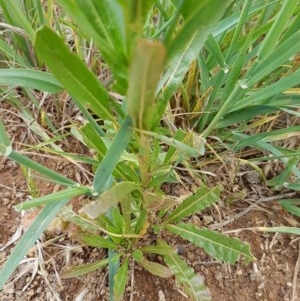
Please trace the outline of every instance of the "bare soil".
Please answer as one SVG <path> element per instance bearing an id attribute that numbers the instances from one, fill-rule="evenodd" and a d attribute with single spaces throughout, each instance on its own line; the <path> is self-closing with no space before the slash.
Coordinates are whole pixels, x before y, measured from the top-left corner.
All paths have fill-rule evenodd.
<path id="1" fill-rule="evenodd" d="M 232 266 L 219 262 L 205 254 L 202 250 L 175 237 L 168 237 L 169 242 L 181 248 L 181 254 L 202 277 L 210 290 L 213 301 L 300 301 L 300 277 L 299 273 L 300 257 L 300 239 L 292 235 L 265 233 L 250 229 L 259 226 L 299 226 L 299 220 L 281 209 L 277 201 L 282 197 L 297 198 L 296 194 L 289 191 L 271 191 L 264 183 L 246 178 L 244 169 L 241 176 L 236 173 L 233 187 L 227 188 L 232 191 L 225 190 L 218 205 L 190 218 L 192 222 L 227 233 L 249 243 L 256 260 L 246 266 L 242 261 Z M 33 300 L 92 301 L 108 300 L 108 277 L 105 269 L 81 277 L 69 279 L 61 279 L 58 274 L 66 267 L 95 261 L 106 256 L 105 251 L 80 245 L 71 239 L 66 233 L 46 232 L 30 251 L 13 276 L 0 293 L 0 300 L 6 301 L 13 300 L 22 301 Z M 36 212 L 23 215 L 14 211 L 13 206 L 25 200 L 28 196 L 28 188 L 24 173 L 17 164 L 0 156 L 0 266 L 4 263 L 16 243 L 6 246 L 20 227 L 27 227 Z M 124 297 L 124 301 L 189 301 L 188 297 L 183 294 L 173 279 L 163 279 L 156 277 L 136 266 L 131 269 L 130 280 Z M 5 120 L 8 131 L 15 141 L 14 148 L 19 149 L 20 142 L 29 141 L 28 130 L 19 117 L 8 118 L 6 107 L 1 103 L 0 110 L 0 117 Z M 72 178 L 85 177 L 71 164 L 54 157 L 50 158 L 39 156 L 40 160 L 47 166 L 56 169 Z M 37 190 L 42 195 L 50 192 L 56 187 L 37 179 Z M 228 202 L 231 194 L 242 195 L 232 203 Z M 83 199 L 77 199 L 74 204 L 79 206 Z M 223 177 L 218 180 L 224 184 Z M 70 142 L 73 150 L 75 145 Z"/>

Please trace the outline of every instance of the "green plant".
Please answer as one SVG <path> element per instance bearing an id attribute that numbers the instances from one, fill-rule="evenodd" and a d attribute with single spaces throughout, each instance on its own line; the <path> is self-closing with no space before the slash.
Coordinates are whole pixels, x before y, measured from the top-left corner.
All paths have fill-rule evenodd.
<path id="1" fill-rule="evenodd" d="M 248 123 L 255 117 L 280 111 L 292 111 L 299 106 L 298 95 L 286 98 L 284 92 L 300 83 L 299 71 L 286 63 L 300 50 L 298 6 L 295 1 L 286 1 L 282 8 L 280 1 L 242 1 L 196 0 L 148 1 L 102 0 L 82 1 L 56 0 L 62 12 L 56 16 L 53 2 L 49 0 L 47 10 L 41 5 L 29 12 L 28 7 L 34 8 L 34 1 L 0 2 L 7 24 L 14 26 L 12 47 L 8 47 L 1 41 L 3 55 L 8 62 L 16 58 L 14 68 L 0 70 L 0 83 L 8 85 L 20 85 L 38 107 L 30 88 L 56 94 L 66 90 L 80 111 L 85 121 L 82 125 L 71 124 L 71 134 L 96 153 L 95 158 L 73 156 L 57 147 L 52 141 L 61 139 L 50 120 L 44 120 L 53 132 L 49 144 L 52 152 L 73 160 L 91 164 L 95 173 L 92 186 L 83 186 L 45 167 L 13 150 L 4 128 L 0 122 L 0 153 L 66 188 L 61 191 L 22 203 L 15 208 L 21 210 L 44 205 L 42 211 L 21 239 L 0 273 L 0 287 L 2 287 L 23 257 L 56 215 L 78 227 L 77 239 L 84 244 L 109 249 L 108 258 L 63 272 L 64 277 L 76 276 L 109 265 L 111 300 L 121 300 L 127 281 L 129 263 L 135 261 L 153 274 L 164 277 L 174 274 L 177 281 L 194 300 L 208 300 L 209 295 L 201 280 L 177 253 L 176 248 L 167 244 L 162 235 L 165 231 L 177 235 L 204 249 L 208 254 L 230 263 L 236 262 L 242 254 L 247 262 L 253 259 L 248 245 L 205 228 L 199 228 L 185 220 L 188 216 L 200 212 L 218 201 L 222 187 L 209 188 L 203 183 L 192 194 L 177 200 L 162 191 L 160 184 L 179 180 L 175 167 L 181 164 L 190 170 L 206 163 L 205 150 L 213 147 L 205 141 L 213 134 L 221 140 L 221 155 L 228 150 L 236 153 L 249 146 L 269 151 L 285 160 L 286 156 L 282 149 L 269 143 L 295 134 L 300 128 L 296 126 L 287 129 L 251 135 Z M 65 206 L 72 197 L 86 194 L 95 199 L 77 213 Z M 13 96 L 11 101 L 22 108 L 21 115 L 35 133 L 47 141 L 45 133 L 37 123 L 32 126 L 32 115 Z M 93 57 L 88 68 L 82 46 L 93 41 L 105 63 Z M 111 71 L 105 85 L 96 77 L 98 64 Z M 148 261 L 147 254 L 159 254 L 164 258 L 166 265 Z M 156 245 L 149 244 L 148 235 L 156 236 Z M 188 115 L 181 120 L 175 112 L 183 111 Z M 51 73 L 38 71 L 33 68 L 45 69 L 44 63 Z M 198 160 L 194 166 L 190 162 L 194 157 Z M 294 164 L 291 171 L 300 174 Z M 71 51 L 66 42 L 74 45 Z M 68 34 L 68 30 L 72 32 L 72 40 Z"/>

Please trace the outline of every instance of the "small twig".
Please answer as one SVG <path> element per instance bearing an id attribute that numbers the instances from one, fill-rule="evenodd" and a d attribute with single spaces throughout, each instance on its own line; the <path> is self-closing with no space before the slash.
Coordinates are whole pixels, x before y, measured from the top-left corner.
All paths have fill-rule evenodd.
<path id="1" fill-rule="evenodd" d="M 213 229 L 223 227 L 228 224 L 236 220 L 241 217 L 247 213 L 255 207 L 261 203 L 265 202 L 269 202 L 274 200 L 288 198 L 295 196 L 297 194 L 294 192 L 290 193 L 288 193 L 274 196 L 262 198 L 258 200 L 254 203 L 240 212 L 230 219 L 222 222 L 220 223 L 214 224 L 209 228 Z"/>
<path id="2" fill-rule="evenodd" d="M 299 245 L 298 256 L 297 261 L 294 270 L 293 281 L 292 292 L 292 296 L 291 301 L 296 301 L 298 296 L 297 295 L 297 276 L 299 272 L 300 266 L 300 243 L 299 241 Z"/>
<path id="3" fill-rule="evenodd" d="M 133 301 L 133 297 L 134 293 L 133 289 L 134 287 L 134 262 L 132 262 L 131 269 L 132 269 L 131 276 L 131 290 L 130 297 L 130 301 Z"/>

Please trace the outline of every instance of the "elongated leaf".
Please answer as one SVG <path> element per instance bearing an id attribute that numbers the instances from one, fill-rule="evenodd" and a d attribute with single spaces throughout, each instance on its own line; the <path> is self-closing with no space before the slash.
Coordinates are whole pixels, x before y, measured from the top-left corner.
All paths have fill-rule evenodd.
<path id="1" fill-rule="evenodd" d="M 0 155 L 3 156 L 9 156 L 12 152 L 12 146 L 6 131 L 2 121 L 0 119 Z"/>
<path id="2" fill-rule="evenodd" d="M 143 257 L 143 259 L 137 262 L 141 265 L 141 266 L 152 274 L 163 278 L 168 278 L 172 277 L 173 273 L 169 268 L 165 266 L 158 263 L 154 262 L 148 260 Z"/>
<path id="3" fill-rule="evenodd" d="M 189 145 L 176 139 L 172 138 L 153 132 L 142 130 L 138 130 L 136 131 L 153 137 L 158 139 L 163 142 L 173 147 L 180 152 L 183 156 L 192 157 L 197 157 L 201 155 L 204 155 L 204 149 L 203 145 L 205 144 L 205 140 L 200 137 L 197 137 L 196 133 L 195 135 L 191 134 L 194 146 L 189 146 Z M 188 136 L 187 134 L 186 137 Z"/>
<path id="4" fill-rule="evenodd" d="M 284 187 L 288 188 L 293 190 L 300 191 L 300 181 L 295 181 L 297 182 L 289 183 L 284 183 Z"/>
<path id="5" fill-rule="evenodd" d="M 128 194 L 134 190 L 139 189 L 140 186 L 136 183 L 124 181 L 125 182 L 118 183 L 107 190 L 97 197 L 96 201 L 91 202 L 80 209 L 80 213 L 84 213 L 90 218 L 94 219 L 103 214 L 107 212 L 112 207 L 116 205 L 124 199 Z"/>
<path id="6" fill-rule="evenodd" d="M 134 238 L 138 238 L 142 237 L 140 235 L 130 234 L 123 234 L 111 232 L 107 230 L 99 224 L 94 221 L 89 220 L 77 214 L 72 210 L 70 208 L 66 207 L 67 208 L 64 208 L 60 214 L 61 218 L 66 221 L 72 222 L 74 224 L 79 226 L 80 228 L 85 230 L 93 234 L 99 232 L 103 232 L 113 237 L 121 237 Z"/>
<path id="7" fill-rule="evenodd" d="M 299 217 L 300 217 L 300 208 L 298 207 L 300 204 L 300 199 L 284 199 L 286 200 L 282 200 L 279 202 L 282 207 L 289 212 Z"/>
<path id="8" fill-rule="evenodd" d="M 82 60 L 67 47 L 64 42 L 56 33 L 46 26 L 37 31 L 35 42 L 35 48 L 40 59 L 44 61 L 57 79 L 58 79 L 73 98 L 75 103 L 80 102 L 80 104 L 90 109 L 100 117 L 115 122 L 115 119 L 110 108 L 109 100 L 110 98 L 108 93 L 99 81 L 87 67 Z"/>
<path id="9" fill-rule="evenodd" d="M 256 83 L 265 76 L 269 75 L 273 71 L 281 65 L 285 63 L 293 56 L 300 51 L 300 32 L 296 32 L 280 45 L 263 60 L 253 67 L 246 76 L 244 83 L 245 87 L 250 87 Z"/>
<path id="10" fill-rule="evenodd" d="M 112 144 L 97 170 L 94 178 L 93 185 L 95 193 L 98 194 L 101 190 L 101 189 L 107 181 L 108 178 L 112 173 L 117 163 L 126 147 L 131 136 L 132 130 L 131 128 L 132 122 L 129 116 L 124 121 L 119 131 Z"/>
<path id="11" fill-rule="evenodd" d="M 69 199 L 73 197 L 85 194 L 90 192 L 90 188 L 84 187 L 73 187 L 47 195 L 24 202 L 13 207 L 18 211 L 25 210 L 26 210 L 33 207 L 37 207 L 42 205 L 46 205 L 54 202 L 58 202 L 62 200 L 67 198 Z"/>
<path id="12" fill-rule="evenodd" d="M 196 274 L 192 268 L 188 266 L 186 262 L 181 259 L 179 255 L 174 254 L 168 255 L 166 254 L 163 256 L 166 263 L 171 270 L 174 274 L 177 283 L 183 285 L 183 292 L 189 296 L 193 301 L 211 301 L 209 289 L 204 285 L 202 277 Z M 163 246 L 167 245 L 162 239 L 160 242 Z"/>
<path id="13" fill-rule="evenodd" d="M 300 68 L 293 73 L 289 75 L 287 75 L 283 77 L 274 83 L 271 84 L 263 89 L 260 89 L 256 91 L 250 95 L 237 101 L 235 105 L 231 109 L 235 111 L 250 105 L 256 105 L 275 95 L 279 95 L 281 93 L 294 86 L 299 85 L 300 81 Z M 272 103 L 271 101 L 270 106 Z"/>
<path id="14" fill-rule="evenodd" d="M 118 246 L 110 240 L 107 238 L 103 238 L 103 237 L 99 235 L 84 234 L 80 235 L 80 233 L 78 237 L 77 235 L 77 238 L 80 242 L 89 246 L 100 248 L 115 249 L 117 249 Z"/>
<path id="15" fill-rule="evenodd" d="M 126 285 L 128 281 L 128 258 L 126 258 L 121 266 L 115 275 L 114 280 L 114 299 L 115 301 L 122 300 L 125 291 Z"/>
<path id="16" fill-rule="evenodd" d="M 108 258 L 91 263 L 85 264 L 80 266 L 74 267 L 69 268 L 64 271 L 60 273 L 60 277 L 63 279 L 75 277 L 79 277 L 80 276 L 94 271 L 100 269 L 104 267 L 108 264 Z"/>
<path id="17" fill-rule="evenodd" d="M 218 21 L 222 16 L 230 0 L 221 1 L 217 0 L 209 0 L 207 1 L 193 1 L 193 10 L 184 21 L 183 24 L 178 33 L 174 34 L 174 39 L 169 43 L 166 46 L 168 50 L 167 57 L 167 69 L 160 82 L 159 88 L 162 92 L 158 105 L 158 113 L 155 120 L 158 122 L 164 112 L 166 104 L 183 79 L 191 64 L 197 57 L 208 36 L 212 33 Z M 183 15 L 185 5 L 182 5 Z"/>
<path id="18" fill-rule="evenodd" d="M 158 82 L 161 76 L 163 69 L 166 51 L 164 46 L 160 43 L 141 40 L 137 44 L 129 70 L 129 84 L 127 96 L 127 102 L 128 112 L 133 121 L 133 125 L 139 129 L 143 129 L 147 130 L 150 128 L 155 112 L 155 94 Z"/>
<path id="19" fill-rule="evenodd" d="M 146 254 L 154 254 L 165 255 L 169 255 L 176 254 L 177 253 L 177 249 L 174 247 L 173 247 L 166 245 L 152 245 L 150 246 L 146 246 L 139 249 L 141 251 Z"/>
<path id="20" fill-rule="evenodd" d="M 280 129 L 265 133 L 260 133 L 256 135 L 252 136 L 246 136 L 240 140 L 240 142 L 235 145 L 234 150 L 237 151 L 247 146 L 254 146 L 256 142 L 269 142 L 281 140 L 291 137 L 299 136 L 300 134 L 300 126 L 292 126 L 292 127 Z"/>
<path id="21" fill-rule="evenodd" d="M 234 264 L 238 260 L 240 256 L 244 256 L 246 262 L 251 262 L 254 258 L 251 253 L 249 245 L 240 241 L 240 240 L 233 238 L 226 237 L 225 235 L 212 231 L 208 229 L 200 229 L 193 225 L 181 223 L 176 225 L 167 225 L 166 228 L 169 231 L 187 240 L 198 246 L 202 247 L 206 252 L 212 256 L 225 261 L 229 263 Z"/>
<path id="22" fill-rule="evenodd" d="M 206 208 L 219 200 L 219 195 L 222 188 L 218 186 L 212 189 L 211 188 L 207 188 L 203 186 L 198 189 L 195 194 L 190 196 L 183 201 L 167 218 L 165 222 L 168 223 L 174 223 L 181 220 L 183 218 L 193 214 L 193 213 L 200 212 Z"/>
<path id="23" fill-rule="evenodd" d="M 129 37 L 125 36 L 125 28 L 127 24 L 121 7 L 117 1 L 105 0 L 92 0 L 88 1 L 82 0 L 78 1 L 68 0 L 57 0 L 57 1 L 66 13 L 72 18 L 74 22 L 78 24 L 86 36 L 93 39 L 100 50 L 104 59 L 108 64 L 114 76 L 118 82 L 118 87 L 123 95 L 125 94 L 127 89 L 128 73 L 128 52 L 127 48 L 132 45 Z"/>
<path id="24" fill-rule="evenodd" d="M 63 185 L 69 185 L 73 186 L 78 184 L 72 180 L 65 177 L 44 166 L 25 156 L 14 151 L 13 151 L 9 154 L 9 158 L 24 166 L 29 168 L 45 176 L 51 180 L 52 182 L 59 183 Z"/>
<path id="25" fill-rule="evenodd" d="M 276 17 L 276 19 L 272 26 L 270 30 L 262 42 L 259 49 L 258 54 L 258 58 L 262 60 L 273 50 L 280 36 L 285 29 L 291 18 L 294 13 L 295 9 L 299 3 L 298 2 L 298 1 L 291 0 L 287 0 L 283 2 L 280 10 Z"/>
<path id="26" fill-rule="evenodd" d="M 56 93 L 61 91 L 64 89 L 61 85 L 54 77 L 54 76 L 48 73 L 35 70 L 25 69 L 17 69 L 11 68 L 13 69 L 0 69 L 0 81 L 1 85 L 12 85 L 36 89 L 52 93 Z"/>
<path id="27" fill-rule="evenodd" d="M 0 290 L 3 286 L 17 267 L 20 262 L 25 256 L 29 250 L 34 244 L 51 222 L 61 209 L 70 199 L 65 199 L 58 203 L 52 203 L 47 205 L 40 213 L 33 222 L 29 229 L 27 230 L 11 253 L 8 259 L 3 266 L 0 272 Z"/>

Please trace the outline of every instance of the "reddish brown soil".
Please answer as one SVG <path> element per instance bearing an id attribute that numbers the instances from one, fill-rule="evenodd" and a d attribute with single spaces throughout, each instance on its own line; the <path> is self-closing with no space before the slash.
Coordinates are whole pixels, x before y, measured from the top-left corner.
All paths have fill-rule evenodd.
<path id="1" fill-rule="evenodd" d="M 249 242 L 253 254 L 256 258 L 255 262 L 245 265 L 242 261 L 232 266 L 219 262 L 205 254 L 202 250 L 173 237 L 169 237 L 169 242 L 174 245 L 181 245 L 183 250 L 182 255 L 202 278 L 210 290 L 213 301 L 295 301 L 300 300 L 300 277 L 298 273 L 299 265 L 300 239 L 291 235 L 261 233 L 255 230 L 241 230 L 246 228 L 283 225 L 290 226 L 299 226 L 299 221 L 281 209 L 275 196 L 271 201 L 266 200 L 274 194 L 263 183 L 249 184 L 237 179 L 235 191 L 243 191 L 244 198 L 226 206 L 226 194 L 222 195 L 222 200 L 216 208 L 206 210 L 203 214 L 191 217 L 192 222 L 224 232 L 228 231 L 230 236 L 238 237 L 244 241 Z M 106 270 L 97 271 L 81 277 L 66 280 L 60 279 L 59 274 L 66 266 L 90 262 L 103 258 L 107 254 L 102 250 L 84 247 L 77 244 L 65 235 L 57 235 L 53 232 L 44 235 L 26 257 L 33 260 L 19 266 L 18 270 L 0 293 L 0 300 L 6 301 L 13 300 L 21 301 L 30 300 L 59 300 L 66 301 L 80 300 L 87 301 L 108 300 L 108 279 Z M 27 183 L 20 167 L 15 163 L 5 158 L 0 157 L 0 248 L 6 244 L 16 231 L 22 221 L 27 220 L 13 209 L 13 205 L 17 204 L 25 200 L 28 195 Z M 130 282 L 124 297 L 124 301 L 185 301 L 189 300 L 176 285 L 174 279 L 161 279 L 154 276 L 136 266 L 130 275 Z M 72 165 L 54 158 L 41 159 L 45 165 L 55 169 L 73 178 L 80 176 L 80 172 Z M 22 126 L 15 127 L 9 124 L 8 130 L 16 139 L 20 141 L 26 127 Z M 38 179 L 37 183 L 40 194 L 48 193 L 54 189 L 53 185 L 46 184 Z M 14 244 L 0 252 L 0 266 L 7 259 Z M 14 278 L 24 270 L 26 266 L 29 270 L 18 279 Z M 237 213 L 246 212 L 238 218 Z M 50 244 L 49 239 L 58 238 Z M 222 229 L 220 223 L 226 224 Z M 14 144 L 14 148 L 18 148 L 18 144 Z M 19 119 L 16 123 L 22 123 Z M 25 291 L 22 290 L 28 285 Z"/>

